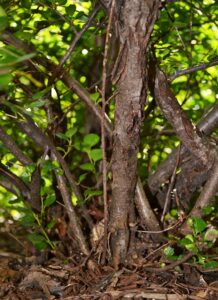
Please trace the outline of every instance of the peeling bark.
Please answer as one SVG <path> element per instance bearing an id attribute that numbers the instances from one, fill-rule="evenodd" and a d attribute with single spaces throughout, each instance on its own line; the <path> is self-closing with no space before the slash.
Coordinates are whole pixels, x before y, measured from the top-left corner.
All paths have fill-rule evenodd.
<path id="1" fill-rule="evenodd" d="M 163 72 L 157 69 L 155 83 L 155 99 L 157 100 L 160 107 L 164 115 L 174 128 L 177 134 L 181 141 L 184 145 L 199 161 L 201 163 L 206 166 L 207 165 L 210 153 L 210 148 L 207 141 L 202 137 L 200 136 L 182 108 L 180 106 L 176 98 L 172 92 L 167 81 L 167 78 Z"/>
<path id="2" fill-rule="evenodd" d="M 113 177 L 112 190 L 112 201 L 110 213 L 110 222 L 111 244 L 113 263 L 115 267 L 124 262 L 126 257 L 129 241 L 129 210 L 134 199 L 137 180 L 137 155 L 140 137 L 140 129 L 143 118 L 143 110 L 145 103 L 147 86 L 145 53 L 148 39 L 149 39 L 158 10 L 158 1 L 152 0 L 148 1 L 136 0 L 137 1 L 127 0 L 120 4 L 120 1 L 116 1 L 117 19 L 120 43 L 120 52 L 116 64 L 114 78 L 117 83 L 117 91 L 115 113 L 115 125 L 113 139 L 112 168 Z"/>

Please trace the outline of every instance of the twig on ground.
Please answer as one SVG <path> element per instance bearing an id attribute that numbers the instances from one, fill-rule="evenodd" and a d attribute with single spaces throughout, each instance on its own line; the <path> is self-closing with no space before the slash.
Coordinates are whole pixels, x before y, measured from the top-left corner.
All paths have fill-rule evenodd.
<path id="1" fill-rule="evenodd" d="M 156 272 L 160 273 L 161 272 L 165 272 L 170 270 L 182 264 L 195 255 L 194 253 L 190 252 L 189 253 L 179 260 L 176 261 L 162 268 L 148 267 L 145 266 L 143 269 L 146 271 L 151 272 Z"/>

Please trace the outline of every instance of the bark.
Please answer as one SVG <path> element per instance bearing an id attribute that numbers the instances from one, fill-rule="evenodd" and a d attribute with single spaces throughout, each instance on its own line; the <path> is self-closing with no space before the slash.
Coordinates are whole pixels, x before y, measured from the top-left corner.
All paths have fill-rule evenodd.
<path id="1" fill-rule="evenodd" d="M 120 7 L 120 1 L 116 1 L 117 23 L 119 33 L 120 45 L 120 52 L 115 65 L 114 76 L 114 82 L 117 82 L 117 91 L 115 113 L 115 125 L 113 139 L 112 168 L 113 177 L 112 190 L 112 202 L 110 212 L 110 222 L 109 226 L 111 234 L 111 246 L 113 263 L 115 267 L 124 262 L 126 257 L 129 241 L 129 210 L 131 203 L 134 199 L 137 180 L 137 155 L 140 137 L 140 129 L 143 118 L 143 110 L 145 103 L 147 86 L 145 53 L 148 40 L 153 27 L 154 22 L 156 19 L 158 8 L 158 2 L 154 0 L 146 1 L 138 0 L 134 1 L 130 0 L 125 0 Z"/>
<path id="2" fill-rule="evenodd" d="M 171 90 L 168 83 L 167 78 L 163 72 L 157 69 L 155 83 L 155 98 L 159 105 L 164 115 L 171 125 L 172 125 L 181 141 L 193 156 L 197 158 L 199 162 L 206 166 L 208 162 L 208 160 L 210 153 L 210 149 L 208 144 L 206 140 L 202 137 L 199 134 L 189 119 L 184 111 L 180 106 L 177 100 Z"/>
<path id="3" fill-rule="evenodd" d="M 199 161 L 193 158 L 188 150 L 182 145 L 180 155 L 180 161 L 181 171 L 177 180 L 178 184 L 176 186 L 177 191 L 180 199 L 188 198 L 188 196 L 194 191 L 206 180 L 211 164 L 206 167 L 199 167 Z M 149 176 L 148 183 L 150 189 L 153 195 L 157 195 L 160 204 L 164 201 L 165 197 L 165 192 L 160 190 L 160 186 L 166 183 L 172 174 L 173 170 L 175 166 L 178 149 L 175 149 L 168 157 L 168 158 L 159 165 L 157 171 Z M 202 117 L 197 126 L 199 132 L 201 132 L 207 136 L 211 134 L 218 126 L 218 104 L 216 104 L 206 115 Z"/>

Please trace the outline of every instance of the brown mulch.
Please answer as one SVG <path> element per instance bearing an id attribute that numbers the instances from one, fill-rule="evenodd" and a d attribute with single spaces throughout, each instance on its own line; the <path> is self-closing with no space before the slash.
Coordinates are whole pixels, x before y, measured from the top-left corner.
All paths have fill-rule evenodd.
<path id="1" fill-rule="evenodd" d="M 39 260 L 33 257 L 25 260 L 17 255 L 12 256 L 0 253 L 0 299 L 5 300 L 47 300 L 60 299 L 67 300 L 76 299 L 80 300 L 87 299 L 153 299 L 179 300 L 190 299 L 196 300 L 205 299 L 211 300 L 218 299 L 218 270 L 201 270 L 197 267 L 185 263 L 179 266 L 179 268 L 166 271 L 149 271 L 144 267 L 137 267 L 129 269 L 124 267 L 117 272 L 110 267 L 105 267 L 95 264 L 96 268 L 89 268 L 84 263 L 84 259 L 78 264 L 78 259 L 70 258 L 65 263 L 62 259 L 52 258 L 43 264 L 39 264 Z"/>

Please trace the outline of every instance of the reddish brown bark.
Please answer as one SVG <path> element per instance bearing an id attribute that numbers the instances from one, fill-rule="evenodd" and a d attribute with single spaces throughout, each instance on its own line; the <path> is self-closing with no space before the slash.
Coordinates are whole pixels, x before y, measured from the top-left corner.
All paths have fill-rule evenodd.
<path id="1" fill-rule="evenodd" d="M 129 210 L 131 203 L 134 199 L 137 180 L 137 155 L 140 136 L 140 129 L 143 117 L 143 109 L 145 104 L 147 84 L 146 71 L 146 61 L 145 57 L 146 47 L 157 15 L 158 7 L 158 1 L 152 0 L 147 1 L 139 0 L 134 1 L 130 0 L 125 0 L 122 6 L 118 6 L 118 1 L 116 2 L 117 16 L 120 44 L 120 52 L 117 60 L 115 74 L 118 93 L 116 97 L 115 120 L 114 138 L 112 158 L 112 171 L 113 175 L 112 194 L 112 203 L 110 213 L 111 247 L 112 249 L 113 263 L 116 267 L 125 260 L 129 242 L 129 228 L 128 224 Z"/>

